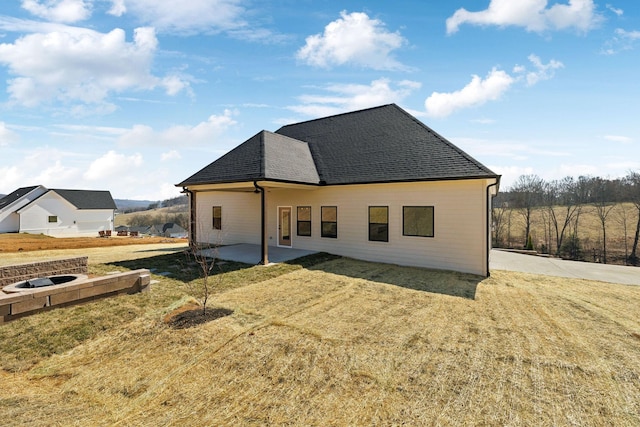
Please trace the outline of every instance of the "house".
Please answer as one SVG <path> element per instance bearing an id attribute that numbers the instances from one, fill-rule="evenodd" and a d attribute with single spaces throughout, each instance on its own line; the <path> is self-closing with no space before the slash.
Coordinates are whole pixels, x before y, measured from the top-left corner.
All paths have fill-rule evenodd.
<path id="1" fill-rule="evenodd" d="M 84 236 L 97 236 L 100 231 L 112 230 L 116 205 L 109 191 L 54 189 L 48 189 L 42 185 L 20 188 L 0 200 L 0 233 L 15 232 L 49 235 L 59 237 Z"/>
<path id="2" fill-rule="evenodd" d="M 262 131 L 177 185 L 190 196 L 190 242 L 217 244 L 249 243 L 262 245 L 262 263 L 267 263 L 269 245 L 320 251 L 371 261 L 452 270 L 483 275 L 489 275 L 490 227 L 491 200 L 498 190 L 500 177 L 395 104 L 377 107 L 283 126 L 275 132 Z"/>
<path id="3" fill-rule="evenodd" d="M 186 238 L 188 233 L 184 228 L 179 225 L 175 223 L 166 223 L 164 224 L 158 224 L 154 225 L 149 228 L 148 233 L 153 236 L 161 236 L 171 238 Z"/>

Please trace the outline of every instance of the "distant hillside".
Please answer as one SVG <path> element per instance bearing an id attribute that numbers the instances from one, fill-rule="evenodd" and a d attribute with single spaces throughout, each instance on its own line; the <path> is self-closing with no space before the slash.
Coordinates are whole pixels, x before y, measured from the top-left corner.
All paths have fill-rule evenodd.
<path id="1" fill-rule="evenodd" d="M 187 203 L 182 205 L 175 205 L 167 207 L 117 214 L 114 221 L 114 226 L 150 226 L 156 224 L 161 224 L 169 222 L 175 222 L 184 228 L 188 228 L 188 217 L 189 207 Z"/>
<path id="2" fill-rule="evenodd" d="M 119 199 L 114 199 L 118 210 L 122 211 L 127 210 L 144 208 L 145 209 L 150 205 L 155 203 L 159 203 L 158 201 L 144 200 Z"/>

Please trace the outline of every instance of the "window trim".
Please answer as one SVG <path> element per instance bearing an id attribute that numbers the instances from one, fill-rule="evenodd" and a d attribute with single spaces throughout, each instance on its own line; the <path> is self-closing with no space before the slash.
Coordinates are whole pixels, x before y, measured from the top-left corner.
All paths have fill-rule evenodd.
<path id="1" fill-rule="evenodd" d="M 402 206 L 402 222 L 403 220 L 402 229 L 402 235 L 409 237 L 420 237 L 435 238 L 435 209 L 434 205 L 422 205 L 420 206 L 412 205 L 410 206 Z M 405 226 L 405 210 L 408 208 L 425 208 L 431 210 L 431 235 L 413 234 L 407 234 Z"/>
<path id="2" fill-rule="evenodd" d="M 222 230 L 222 206 L 212 206 L 212 229 L 215 230 Z M 216 209 L 218 209 L 220 213 L 219 217 L 216 217 Z M 218 219 L 218 224 L 216 224 L 216 219 Z"/>
<path id="3" fill-rule="evenodd" d="M 372 242 L 389 242 L 389 206 L 381 205 L 374 206 L 368 206 L 368 240 Z M 372 208 L 374 209 L 379 208 L 377 209 L 384 208 L 386 211 L 386 223 L 375 223 L 371 222 L 371 214 Z M 386 235 L 384 239 L 376 239 L 372 238 L 372 228 L 373 224 L 378 226 L 383 225 L 387 227 L 385 231 Z"/>
<path id="4" fill-rule="evenodd" d="M 321 237 L 326 238 L 337 238 L 338 234 L 337 226 L 337 222 L 338 215 L 337 210 L 337 206 L 321 206 Z M 324 221 L 324 209 L 335 209 L 335 215 L 336 221 Z M 335 224 L 335 234 L 325 233 L 325 225 L 330 224 Z"/>
<path id="5" fill-rule="evenodd" d="M 312 206 L 296 206 L 296 232 L 297 236 L 308 237 L 312 237 Z M 300 220 L 300 208 L 308 209 L 309 215 L 309 220 Z M 308 234 L 301 234 L 300 229 L 300 224 L 308 224 Z"/>

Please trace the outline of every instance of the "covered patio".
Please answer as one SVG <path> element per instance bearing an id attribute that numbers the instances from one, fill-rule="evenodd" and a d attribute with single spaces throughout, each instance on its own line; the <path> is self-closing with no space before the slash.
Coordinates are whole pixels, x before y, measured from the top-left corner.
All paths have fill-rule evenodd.
<path id="1" fill-rule="evenodd" d="M 207 249 L 202 251 L 205 255 L 217 258 L 221 260 L 240 262 L 253 265 L 261 263 L 262 255 L 261 246 L 256 244 L 235 244 L 233 245 L 221 246 L 217 248 Z M 273 264 L 290 261 L 291 260 L 316 253 L 315 251 L 272 246 L 268 247 L 269 264 Z"/>

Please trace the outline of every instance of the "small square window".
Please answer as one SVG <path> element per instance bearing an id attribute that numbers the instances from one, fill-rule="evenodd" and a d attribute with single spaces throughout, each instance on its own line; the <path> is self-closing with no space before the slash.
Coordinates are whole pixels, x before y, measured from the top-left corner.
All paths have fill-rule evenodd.
<path id="1" fill-rule="evenodd" d="M 403 206 L 403 236 L 434 237 L 434 206 Z"/>
<path id="2" fill-rule="evenodd" d="M 48 216 L 48 223 L 57 223 L 58 221 L 58 217 L 56 216 Z"/>

